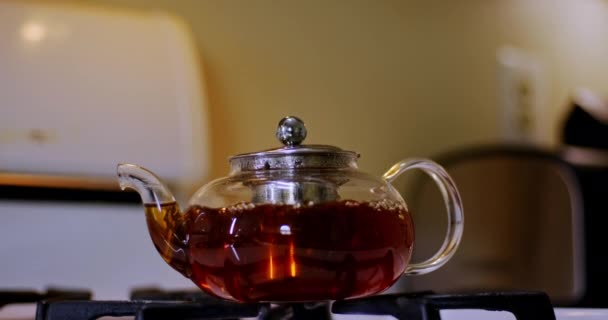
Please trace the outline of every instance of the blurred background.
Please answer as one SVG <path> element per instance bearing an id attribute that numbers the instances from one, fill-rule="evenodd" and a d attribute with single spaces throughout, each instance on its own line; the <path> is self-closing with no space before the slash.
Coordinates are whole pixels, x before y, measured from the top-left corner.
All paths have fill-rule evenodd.
<path id="1" fill-rule="evenodd" d="M 538 93 L 538 112 L 529 120 L 541 129 L 530 138 L 548 146 L 558 143 L 560 121 L 566 116 L 569 99 L 577 87 L 586 87 L 603 93 L 608 79 L 607 65 L 603 62 L 608 54 L 608 2 L 600 0 L 570 1 L 461 1 L 449 4 L 433 1 L 232 1 L 123 1 L 76 1 L 77 5 L 121 10 L 133 14 L 156 12 L 171 14 L 187 23 L 192 33 L 202 65 L 208 95 L 211 145 L 212 176 L 222 176 L 227 170 L 226 156 L 276 146 L 273 131 L 277 121 L 286 114 L 298 115 L 305 120 L 310 132 L 308 143 L 332 144 L 361 153 L 361 168 L 376 174 L 384 172 L 390 164 L 406 156 L 429 156 L 445 150 L 469 144 L 500 141 L 511 134 L 502 130 L 505 120 L 503 106 L 511 98 L 501 93 L 500 86 L 504 71 L 500 61 L 501 49 L 511 47 L 526 57 L 520 64 L 530 65 L 530 90 Z"/>
<path id="2" fill-rule="evenodd" d="M 602 265 L 588 259 L 601 255 L 601 232 L 585 225 L 602 226 L 601 181 L 608 163 L 605 148 L 608 106 L 603 97 L 608 90 L 608 0 L 598 0 L 326 1 L 187 1 L 151 0 L 4 1 L 0 1 L 0 192 L 0 257 L 0 286 L 41 288 L 53 284 L 91 287 L 101 297 L 121 297 L 134 286 L 190 287 L 190 283 L 166 266 L 153 250 L 137 200 L 118 192 L 114 178 L 116 162 L 137 162 L 152 169 L 179 190 L 178 197 L 185 200 L 197 186 L 228 173 L 228 156 L 278 146 L 274 133 L 278 120 L 287 115 L 297 115 L 307 123 L 309 144 L 330 144 L 360 153 L 360 169 L 379 176 L 394 163 L 406 157 L 431 157 L 447 167 L 462 190 L 467 221 L 461 254 L 443 274 L 400 281 L 393 290 L 449 290 L 495 288 L 525 288 L 549 291 L 554 299 L 569 304 L 593 301 L 592 283 L 603 284 Z M 416 217 L 418 260 L 439 247 L 446 222 L 438 194 L 423 176 L 407 175 L 398 184 Z"/>

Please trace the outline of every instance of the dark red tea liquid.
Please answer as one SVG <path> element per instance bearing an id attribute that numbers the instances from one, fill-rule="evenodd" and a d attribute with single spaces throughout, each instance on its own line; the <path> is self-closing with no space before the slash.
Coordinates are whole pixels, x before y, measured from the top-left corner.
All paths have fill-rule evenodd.
<path id="1" fill-rule="evenodd" d="M 175 232 L 184 234 L 170 234 L 160 226 L 151 229 L 151 235 L 155 240 L 176 241 L 182 238 L 183 250 L 163 250 L 157 246 L 166 261 L 182 272 L 187 273 L 196 284 L 205 291 L 223 298 L 245 302 L 334 300 L 368 295 L 382 291 L 394 283 L 404 270 L 411 257 L 414 237 L 411 217 L 404 207 L 387 202 L 363 203 L 351 201 L 339 201 L 308 206 L 240 204 L 229 208 L 214 209 L 197 206 L 190 207 L 184 215 L 179 215 L 176 203 L 158 206 L 146 206 L 148 219 L 163 223 Z"/>

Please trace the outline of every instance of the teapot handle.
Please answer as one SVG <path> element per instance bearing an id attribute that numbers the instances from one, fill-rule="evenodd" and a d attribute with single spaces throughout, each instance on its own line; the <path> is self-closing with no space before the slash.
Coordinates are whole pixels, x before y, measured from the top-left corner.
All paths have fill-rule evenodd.
<path id="1" fill-rule="evenodd" d="M 432 272 L 439 268 L 449 261 L 454 254 L 460 243 L 463 231 L 464 220 L 462 204 L 460 196 L 455 184 L 444 168 L 432 161 L 424 159 L 405 159 L 392 166 L 383 176 L 383 177 L 389 184 L 406 171 L 413 169 L 420 169 L 430 176 L 436 183 L 440 190 L 443 197 L 447 211 L 448 220 L 446 237 L 440 249 L 430 258 L 422 262 L 409 264 L 404 273 L 407 275 L 420 275 Z"/>

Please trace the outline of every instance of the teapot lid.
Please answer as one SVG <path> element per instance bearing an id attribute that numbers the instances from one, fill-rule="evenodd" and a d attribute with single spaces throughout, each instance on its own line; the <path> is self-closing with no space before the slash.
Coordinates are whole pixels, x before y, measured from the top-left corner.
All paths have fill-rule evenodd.
<path id="1" fill-rule="evenodd" d="M 307 131 L 303 121 L 295 116 L 289 116 L 280 120 L 276 133 L 276 137 L 283 143 L 283 147 L 256 152 L 235 155 L 229 158 L 232 171 L 251 171 L 260 170 L 314 168 L 318 169 L 325 168 L 332 168 L 336 169 L 340 168 L 351 167 L 356 168 L 356 161 L 359 155 L 352 151 L 347 151 L 334 146 L 324 145 L 304 145 L 300 144 L 306 139 Z"/>

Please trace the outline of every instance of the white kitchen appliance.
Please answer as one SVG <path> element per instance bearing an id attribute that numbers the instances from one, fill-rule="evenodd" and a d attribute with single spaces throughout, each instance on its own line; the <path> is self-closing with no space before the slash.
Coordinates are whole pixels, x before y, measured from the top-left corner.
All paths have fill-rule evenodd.
<path id="1" fill-rule="evenodd" d="M 114 177 L 116 161 L 145 162 L 162 176 L 181 184 L 197 183 L 206 176 L 208 167 L 206 104 L 198 53 L 188 28 L 177 18 L 155 13 L 126 12 L 92 7 L 49 6 L 42 4 L 3 2 L 0 7 L 0 105 L 2 112 L 0 119 L 0 170 L 8 172 L 39 173 L 43 174 Z"/>
<path id="2" fill-rule="evenodd" d="M 50 285 L 87 287 L 95 292 L 95 298 L 125 299 L 133 286 L 156 285 L 171 287 L 191 287 L 190 283 L 163 263 L 149 243 L 149 237 L 139 205 L 120 204 L 113 201 L 112 195 L 119 195 L 115 175 L 117 163 L 121 161 L 146 163 L 184 193 L 208 177 L 209 163 L 207 104 L 201 72 L 200 56 L 188 27 L 179 19 L 164 14 L 135 12 L 85 6 L 9 1 L 0 4 L 0 181 L 0 288 L 42 289 Z M 106 204 L 73 196 L 82 190 L 106 194 Z"/>

